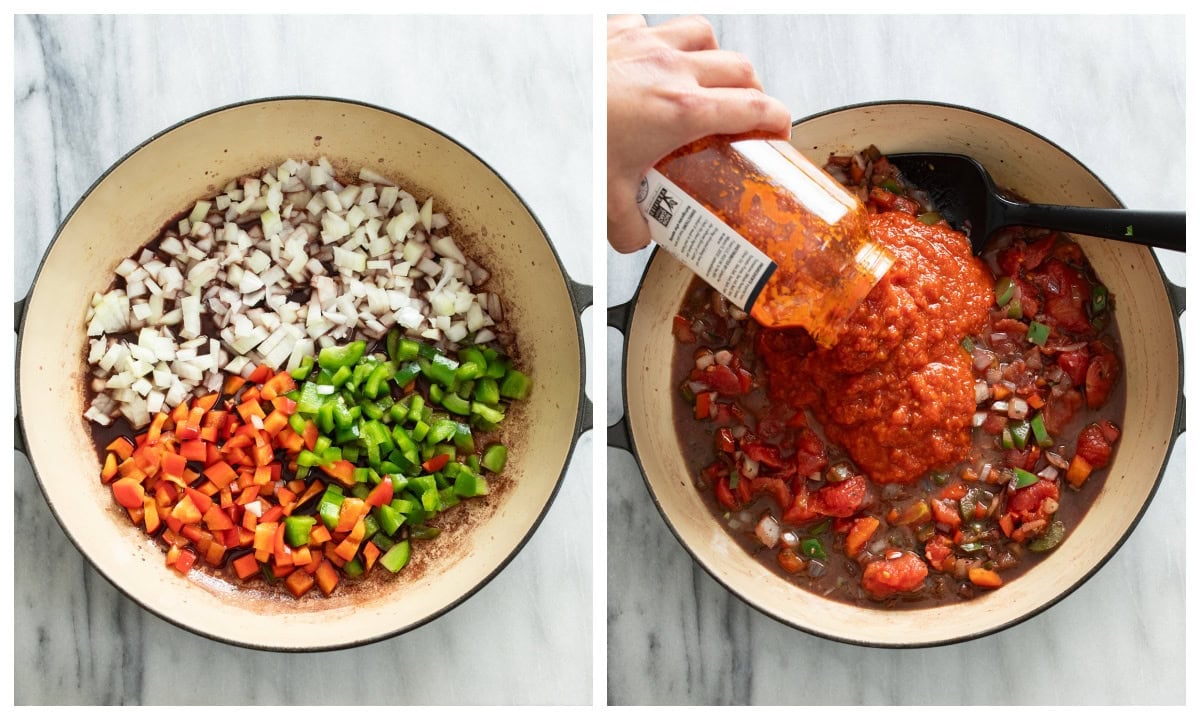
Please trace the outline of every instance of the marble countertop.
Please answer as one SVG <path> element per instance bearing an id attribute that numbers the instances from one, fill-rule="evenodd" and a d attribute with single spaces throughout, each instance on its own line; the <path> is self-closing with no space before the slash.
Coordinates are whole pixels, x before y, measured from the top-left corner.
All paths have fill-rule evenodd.
<path id="1" fill-rule="evenodd" d="M 207 109 L 254 98 L 295 94 L 346 97 L 402 111 L 440 129 L 477 153 L 521 193 L 548 231 L 569 274 L 590 284 L 591 247 L 578 225 L 591 211 L 591 18 L 583 17 L 151 16 L 18 16 L 15 20 L 16 217 L 15 296 L 24 296 L 58 224 L 92 182 L 110 165 L 152 134 Z M 579 442 L 555 502 L 535 534 L 510 565 L 473 597 L 444 616 L 407 634 L 358 649 L 300 656 L 239 649 L 195 636 L 140 609 L 87 565 L 51 516 L 25 457 L 15 458 L 16 516 L 23 519 L 15 550 L 15 700 L 17 704 L 590 704 L 592 700 L 592 437 L 589 431 Z M 296 668 L 342 668 L 317 682 Z M 419 662 L 419 672 L 404 671 L 405 663 Z"/>
<path id="2" fill-rule="evenodd" d="M 1184 702 L 1184 493 L 1185 455 L 1182 441 L 1177 444 L 1154 500 L 1127 544 L 1091 580 L 1053 608 L 1005 632 L 958 645 L 920 650 L 884 650 L 844 645 L 796 631 L 748 607 L 726 591 L 692 561 L 658 515 L 631 455 L 608 448 L 608 699 L 611 704 L 1176 704 Z M 1049 137 L 1089 166 L 1130 208 L 1177 209 L 1184 207 L 1184 29 L 1181 17 L 847 16 L 711 17 L 722 47 L 743 52 L 753 61 L 767 91 L 784 100 L 796 118 L 846 104 L 883 100 L 918 99 L 972 106 L 1007 118 Z M 623 257 L 609 250 L 607 299 L 610 306 L 630 300 L 650 251 Z M 608 331 L 608 422 L 620 418 L 620 335 Z M 1156 250 L 1169 279 L 1184 284 L 1183 254 Z"/>

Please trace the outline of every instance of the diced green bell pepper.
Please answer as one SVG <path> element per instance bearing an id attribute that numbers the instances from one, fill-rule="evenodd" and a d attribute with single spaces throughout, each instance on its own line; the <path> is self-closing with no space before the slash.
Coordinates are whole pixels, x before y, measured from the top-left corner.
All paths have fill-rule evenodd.
<path id="1" fill-rule="evenodd" d="M 339 517 L 342 503 L 344 499 L 341 489 L 336 485 L 330 485 L 326 489 L 318 505 L 318 513 L 326 527 L 331 530 L 337 527 Z"/>
<path id="2" fill-rule="evenodd" d="M 498 473 L 502 472 L 506 463 L 507 453 L 506 447 L 502 444 L 497 443 L 489 446 L 485 451 L 480 461 L 481 466 L 494 473 Z"/>
<path id="3" fill-rule="evenodd" d="M 366 349 L 366 343 L 360 340 L 352 342 L 344 346 L 333 346 L 322 348 L 318 356 L 318 364 L 323 368 L 333 372 L 342 367 L 352 366 L 361 359 Z"/>
<path id="4" fill-rule="evenodd" d="M 500 384 L 500 393 L 502 397 L 519 400 L 523 400 L 527 397 L 530 386 L 530 382 L 528 376 L 516 369 L 510 369 Z"/>
<path id="5" fill-rule="evenodd" d="M 285 518 L 284 537 L 286 544 L 292 547 L 305 547 L 309 542 L 311 529 L 316 521 L 315 517 L 308 515 L 293 515 Z"/>
<path id="6" fill-rule="evenodd" d="M 380 557 L 378 561 L 381 565 L 393 573 L 397 573 L 408 563 L 410 556 L 410 542 L 406 540 L 397 543 L 389 550 Z"/>

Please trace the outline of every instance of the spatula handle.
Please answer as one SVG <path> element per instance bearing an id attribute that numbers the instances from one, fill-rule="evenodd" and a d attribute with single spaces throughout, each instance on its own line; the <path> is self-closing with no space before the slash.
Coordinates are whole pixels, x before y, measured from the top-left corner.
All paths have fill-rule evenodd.
<path id="1" fill-rule="evenodd" d="M 1185 212 L 1151 211 L 1088 208 L 1067 206 L 1006 203 L 1003 215 L 1006 224 L 1031 226 L 1118 240 L 1184 252 L 1186 248 Z"/>

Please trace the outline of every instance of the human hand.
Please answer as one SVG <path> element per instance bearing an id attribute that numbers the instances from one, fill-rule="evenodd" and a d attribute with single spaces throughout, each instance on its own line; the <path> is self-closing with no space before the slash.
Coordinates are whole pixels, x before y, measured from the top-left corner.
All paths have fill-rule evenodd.
<path id="1" fill-rule="evenodd" d="M 650 243 L 649 229 L 635 201 L 642 176 L 661 158 L 689 142 L 710 135 L 759 131 L 785 139 L 789 136 L 791 115 L 782 102 L 765 94 L 751 63 L 740 53 L 719 49 L 711 25 L 702 17 L 677 18 L 649 28 L 641 16 L 629 15 L 609 18 L 607 42 L 608 241 L 619 252 L 634 252 Z"/>

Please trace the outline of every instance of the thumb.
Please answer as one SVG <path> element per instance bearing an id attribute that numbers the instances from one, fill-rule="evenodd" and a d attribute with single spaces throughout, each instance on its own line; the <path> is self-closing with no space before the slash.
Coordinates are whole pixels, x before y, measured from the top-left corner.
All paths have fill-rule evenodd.
<path id="1" fill-rule="evenodd" d="M 629 188 L 623 184 L 616 188 L 610 186 L 608 199 L 607 230 L 608 241 L 615 250 L 622 253 L 631 253 L 647 246 L 651 240 L 647 223 L 636 203 L 636 188 Z"/>

